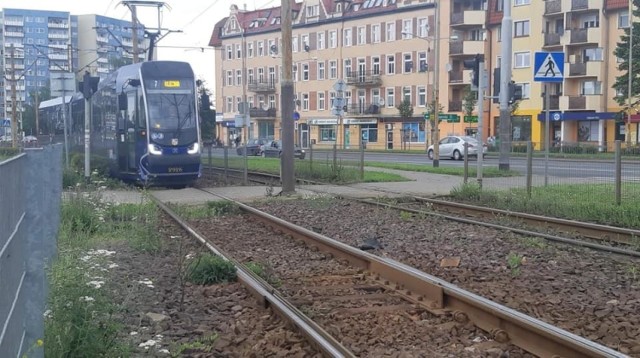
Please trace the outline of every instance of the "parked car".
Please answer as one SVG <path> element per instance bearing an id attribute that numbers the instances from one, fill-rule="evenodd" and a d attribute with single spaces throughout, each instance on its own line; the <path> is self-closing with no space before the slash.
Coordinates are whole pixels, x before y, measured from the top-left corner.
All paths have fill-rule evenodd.
<path id="1" fill-rule="evenodd" d="M 443 138 L 439 142 L 439 156 L 442 158 L 449 157 L 455 160 L 459 160 L 463 158 L 464 154 L 464 144 L 468 143 L 468 153 L 469 157 L 478 155 L 479 144 L 476 138 L 468 136 L 448 136 Z M 433 159 L 434 155 L 434 146 L 432 145 L 428 147 L 427 152 L 429 159 Z M 483 158 L 487 150 L 486 144 L 482 148 Z"/>
<path id="2" fill-rule="evenodd" d="M 282 144 L 281 140 L 274 140 L 265 144 L 262 156 L 265 157 L 281 157 L 282 151 Z M 294 158 L 304 159 L 306 152 L 297 145 L 295 145 L 294 152 Z"/>
<path id="3" fill-rule="evenodd" d="M 245 148 L 247 148 L 247 156 L 261 156 L 264 145 L 269 141 L 263 138 L 259 139 L 250 139 L 247 144 L 246 147 L 244 146 L 237 147 L 237 154 L 243 157 Z"/>

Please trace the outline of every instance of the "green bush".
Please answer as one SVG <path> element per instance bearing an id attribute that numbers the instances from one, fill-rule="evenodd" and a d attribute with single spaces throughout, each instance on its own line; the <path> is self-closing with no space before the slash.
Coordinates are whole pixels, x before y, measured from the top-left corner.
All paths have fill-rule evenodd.
<path id="1" fill-rule="evenodd" d="M 200 285 L 207 285 L 225 282 L 231 282 L 236 281 L 237 278 L 235 266 L 230 262 L 223 259 L 217 256 L 209 254 L 203 254 L 189 263 L 186 270 L 186 279 L 190 282 Z"/>
<path id="2" fill-rule="evenodd" d="M 68 231 L 73 234 L 91 234 L 97 231 L 101 222 L 91 202 L 84 198 L 80 197 L 82 193 L 72 193 L 72 198 L 62 206 L 61 226 L 63 231 L 69 230 Z"/>

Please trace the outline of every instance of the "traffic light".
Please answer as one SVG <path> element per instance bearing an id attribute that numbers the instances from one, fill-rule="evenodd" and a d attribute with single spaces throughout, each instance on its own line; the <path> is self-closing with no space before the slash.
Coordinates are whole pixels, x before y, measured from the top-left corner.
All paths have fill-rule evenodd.
<path id="1" fill-rule="evenodd" d="M 463 63 L 464 68 L 473 70 L 472 77 L 472 85 L 477 88 L 479 86 L 480 70 L 480 62 L 484 62 L 484 56 L 480 54 L 476 54 L 476 56 L 471 60 L 464 60 Z"/>
<path id="2" fill-rule="evenodd" d="M 201 95 L 201 110 L 210 110 L 210 100 L 209 95 L 203 92 Z"/>
<path id="3" fill-rule="evenodd" d="M 85 99 L 90 99 L 93 93 L 97 92 L 97 89 L 99 81 L 99 77 L 94 77 L 90 76 L 89 72 L 85 70 L 85 74 L 83 76 L 83 81 L 79 81 L 79 91 L 82 92 Z"/>
<path id="4" fill-rule="evenodd" d="M 523 96 L 522 89 L 522 85 L 514 84 L 516 83 L 512 80 L 509 84 L 509 103 L 510 105 L 514 103 L 514 102 L 522 99 L 522 94 Z"/>

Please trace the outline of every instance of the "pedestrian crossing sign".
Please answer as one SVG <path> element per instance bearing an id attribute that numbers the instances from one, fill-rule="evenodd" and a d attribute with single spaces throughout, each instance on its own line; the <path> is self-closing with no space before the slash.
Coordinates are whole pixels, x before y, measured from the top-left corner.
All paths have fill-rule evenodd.
<path id="1" fill-rule="evenodd" d="M 562 82 L 564 78 L 564 52 L 535 52 L 534 71 L 534 81 L 541 82 Z"/>

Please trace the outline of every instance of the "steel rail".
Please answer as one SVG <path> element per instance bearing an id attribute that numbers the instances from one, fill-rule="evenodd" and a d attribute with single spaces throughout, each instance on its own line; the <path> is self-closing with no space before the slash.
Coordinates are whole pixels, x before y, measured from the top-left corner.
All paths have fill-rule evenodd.
<path id="1" fill-rule="evenodd" d="M 253 295 L 259 298 L 262 302 L 264 307 L 270 307 L 286 320 L 298 328 L 301 333 L 309 339 L 310 343 L 316 346 L 325 356 L 338 358 L 347 357 L 354 357 L 356 356 L 321 327 L 310 319 L 284 298 L 269 284 L 250 270 L 244 265 L 234 259 L 217 246 L 212 244 L 165 204 L 152 194 L 151 197 L 154 202 L 177 223 L 193 237 L 208 248 L 212 252 L 226 260 L 234 264 L 237 269 L 237 274 L 239 281 L 249 289 Z M 228 198 L 223 197 L 223 199 L 231 201 L 239 205 L 244 205 Z M 222 197 L 222 196 L 206 191 L 208 193 Z"/>
<path id="2" fill-rule="evenodd" d="M 576 232 L 593 239 L 602 240 L 606 239 L 627 245 L 631 244 L 632 238 L 640 238 L 640 230 L 622 228 L 606 225 L 592 223 L 582 222 L 574 220 L 555 218 L 538 215 L 477 206 L 421 197 L 415 197 L 416 200 L 447 209 L 460 210 L 467 214 L 475 212 L 499 215 L 515 218 L 538 225 L 545 224 L 556 229 L 560 228 L 570 232 Z"/>
<path id="3" fill-rule="evenodd" d="M 580 246 L 598 250 L 635 257 L 640 257 L 640 251 L 630 250 L 612 246 L 598 244 L 581 240 L 568 238 L 534 231 L 510 227 L 508 226 L 481 221 L 439 213 L 403 207 L 386 203 L 377 202 L 371 200 L 354 198 L 353 200 L 372 205 L 382 206 L 398 210 L 410 212 L 418 214 L 423 214 L 472 225 L 478 225 L 511 232 L 522 235 L 540 237 L 550 241 L 559 242 L 576 246 Z"/>
<path id="4" fill-rule="evenodd" d="M 478 327 L 490 333 L 495 340 L 504 343 L 511 343 L 531 353 L 541 357 L 628 357 L 619 352 L 514 310 L 471 293 L 445 281 L 398 262 L 373 255 L 291 223 L 227 197 L 204 190 L 204 191 L 235 203 L 243 210 L 269 225 L 302 241 L 309 245 L 330 253 L 336 257 L 347 261 L 352 265 L 366 270 L 375 275 L 381 280 L 395 283 L 398 290 L 406 291 L 406 295 L 414 297 L 428 310 L 440 312 L 444 309 L 453 311 L 457 320 L 470 320 Z"/>

